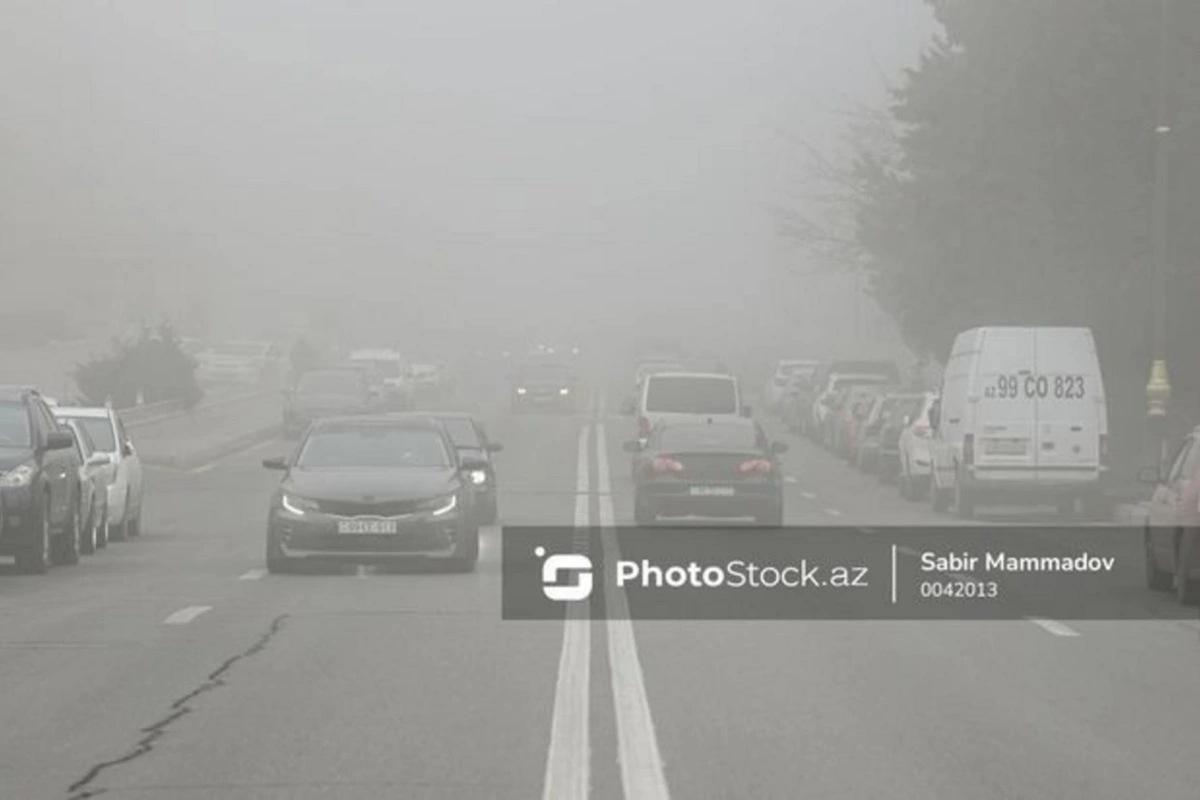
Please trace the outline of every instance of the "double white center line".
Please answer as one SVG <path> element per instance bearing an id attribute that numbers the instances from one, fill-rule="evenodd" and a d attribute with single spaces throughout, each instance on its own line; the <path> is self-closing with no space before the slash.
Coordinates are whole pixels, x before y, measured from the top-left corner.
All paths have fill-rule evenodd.
<path id="1" fill-rule="evenodd" d="M 603 579 L 607 618 L 605 625 L 616 725 L 619 765 L 624 796 L 630 800 L 668 800 L 669 795 L 625 595 L 606 574 Z M 583 800 L 590 795 L 589 693 L 590 681 L 590 622 L 587 603 L 579 602 L 568 607 L 555 696 L 555 702 L 543 797 L 547 800 Z M 604 423 L 596 421 L 583 426 L 579 440 L 575 522 L 576 532 L 586 532 L 589 527 L 590 496 L 595 493 L 605 563 L 615 564 L 619 558 Z M 596 488 L 591 488 L 588 446 L 594 431 L 596 439 Z M 592 417 L 604 419 L 602 398 L 600 412 Z"/>

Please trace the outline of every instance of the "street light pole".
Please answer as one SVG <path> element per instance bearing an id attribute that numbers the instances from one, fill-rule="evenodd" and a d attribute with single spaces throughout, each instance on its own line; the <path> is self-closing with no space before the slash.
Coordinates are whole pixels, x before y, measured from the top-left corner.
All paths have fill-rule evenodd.
<path id="1" fill-rule="evenodd" d="M 1171 392 L 1167 362 L 1167 289 L 1166 285 L 1167 261 L 1168 163 L 1171 127 L 1168 118 L 1169 80 L 1171 63 L 1170 48 L 1172 0 L 1160 0 L 1160 25 L 1158 47 L 1157 101 L 1155 139 L 1155 168 L 1152 216 L 1153 236 L 1152 292 L 1153 298 L 1153 362 L 1146 390 L 1147 404 L 1147 431 L 1151 454 L 1155 456 L 1160 464 L 1165 460 L 1167 443 L 1167 416 Z"/>

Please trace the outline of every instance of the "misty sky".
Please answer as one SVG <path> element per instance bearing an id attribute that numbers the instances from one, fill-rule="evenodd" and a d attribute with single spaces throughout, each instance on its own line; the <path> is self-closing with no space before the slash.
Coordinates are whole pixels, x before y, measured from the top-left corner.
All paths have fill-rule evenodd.
<path id="1" fill-rule="evenodd" d="M 233 330 L 303 321 L 315 298 L 347 308 L 349 316 L 406 325 L 481 328 L 522 318 L 549 327 L 625 316 L 698 322 L 721 305 L 759 320 L 831 306 L 780 292 L 779 272 L 798 257 L 781 243 L 768 210 L 794 161 L 777 134 L 781 129 L 826 142 L 836 133 L 838 110 L 859 102 L 882 102 L 885 80 L 913 61 L 931 28 L 920 0 L 608 0 L 602 2 L 335 0 L 172 0 L 5 0 L 0 37 L 0 136 L 6 176 L 0 191 L 0 265 L 34 264 L 46 279 L 74 278 L 74 286 L 125 284 L 143 298 L 154 273 L 162 296 L 178 294 L 190 265 L 192 291 L 209 295 L 220 323 Z"/>

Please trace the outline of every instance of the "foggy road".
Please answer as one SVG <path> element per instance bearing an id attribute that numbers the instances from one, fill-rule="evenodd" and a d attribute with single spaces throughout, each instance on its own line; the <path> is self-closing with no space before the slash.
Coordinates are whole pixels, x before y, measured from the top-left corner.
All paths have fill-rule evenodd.
<path id="1" fill-rule="evenodd" d="M 564 635 L 563 623 L 500 620 L 500 527 L 484 528 L 480 565 L 474 574 L 442 574 L 426 569 L 337 568 L 296 576 L 265 575 L 262 557 L 266 502 L 275 478 L 258 463 L 290 447 L 272 440 L 198 471 L 150 470 L 145 540 L 40 578 L 0 574 L 0 678 L 16 690 L 0 694 L 0 736 L 0 777 L 7 797 L 253 798 L 542 797 L 548 786 L 590 786 L 590 797 L 932 797 L 1191 798 L 1200 775 L 1194 743 L 1199 625 L 1178 621 L 1041 625 L 1030 622 L 875 623 L 871 622 L 591 622 L 589 636 Z M 632 524 L 629 476 L 620 446 L 631 420 L 615 414 L 619 391 L 595 391 L 587 413 L 513 416 L 495 408 L 481 408 L 494 439 L 506 445 L 498 464 L 504 525 Z M 795 436 L 788 438 L 786 524 L 944 524 L 944 518 L 909 502 Z"/>

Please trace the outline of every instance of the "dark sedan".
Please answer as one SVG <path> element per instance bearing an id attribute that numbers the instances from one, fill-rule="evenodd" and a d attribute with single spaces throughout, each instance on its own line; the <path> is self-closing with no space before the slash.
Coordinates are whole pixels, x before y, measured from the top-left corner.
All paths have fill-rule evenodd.
<path id="1" fill-rule="evenodd" d="M 442 424 L 463 460 L 477 460 L 487 463 L 487 468 L 469 472 L 468 477 L 476 494 L 476 507 L 479 523 L 488 525 L 495 524 L 498 518 L 498 493 L 495 466 L 492 455 L 502 449 L 502 445 L 489 439 L 486 429 L 479 418 L 469 413 L 438 412 L 434 417 Z"/>
<path id="2" fill-rule="evenodd" d="M 264 460 L 264 467 L 285 472 L 271 503 L 267 535 L 267 565 L 270 572 L 289 572 L 299 560 L 310 559 L 360 563 L 417 556 L 443 559 L 462 571 L 472 571 L 479 555 L 479 525 L 473 509 L 474 495 L 468 473 L 488 467 L 485 461 L 462 459 L 437 420 L 391 416 L 330 418 L 314 423 L 290 458 Z"/>
<path id="3" fill-rule="evenodd" d="M 758 525 L 782 526 L 783 512 L 782 478 L 777 456 L 788 448 L 783 442 L 770 442 L 759 424 L 749 419 L 681 423 L 656 425 L 644 445 L 638 440 L 625 442 L 625 450 L 638 454 L 634 470 L 635 491 L 634 504 L 635 523 L 639 525 L 653 524 L 659 517 L 753 517 Z"/>
<path id="4" fill-rule="evenodd" d="M 510 403 L 513 411 L 540 410 L 575 411 L 579 401 L 580 382 L 572 366 L 559 361 L 538 359 L 522 364 L 510 377 L 511 387 Z"/>

